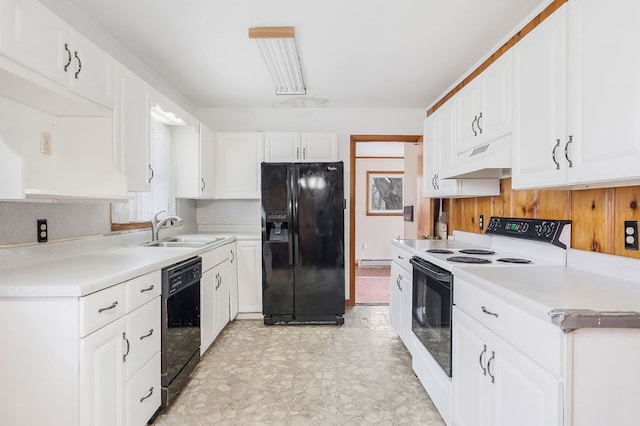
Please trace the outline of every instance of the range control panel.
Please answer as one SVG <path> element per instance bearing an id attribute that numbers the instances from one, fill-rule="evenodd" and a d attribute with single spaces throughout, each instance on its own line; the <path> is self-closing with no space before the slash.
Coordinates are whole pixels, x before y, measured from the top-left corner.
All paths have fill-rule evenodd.
<path id="1" fill-rule="evenodd" d="M 564 227 L 571 224 L 570 220 L 532 219 L 517 218 L 491 217 L 485 233 L 489 234 L 544 242 L 564 248 L 566 248 L 566 244 L 560 241 Z"/>

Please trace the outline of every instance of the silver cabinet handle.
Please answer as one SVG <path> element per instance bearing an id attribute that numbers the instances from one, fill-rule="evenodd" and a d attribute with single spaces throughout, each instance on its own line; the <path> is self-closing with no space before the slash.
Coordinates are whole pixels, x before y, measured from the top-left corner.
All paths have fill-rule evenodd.
<path id="1" fill-rule="evenodd" d="M 495 376 L 492 374 L 491 369 L 492 362 L 494 361 L 495 357 L 495 351 L 492 351 L 492 354 L 490 358 L 487 363 L 487 371 L 489 375 L 491 378 L 491 383 L 495 383 Z"/>
<path id="2" fill-rule="evenodd" d="M 482 312 L 488 315 L 495 316 L 497 319 L 499 316 L 499 314 L 497 313 L 492 312 L 488 310 L 486 310 L 488 309 L 484 306 L 481 307 Z"/>
<path id="3" fill-rule="evenodd" d="M 571 161 L 568 154 L 568 150 L 569 146 L 572 142 L 572 135 L 570 135 L 568 140 L 564 148 L 564 154 L 566 159 L 568 163 L 568 167 L 571 168 L 572 168 L 572 159 Z"/>
<path id="4" fill-rule="evenodd" d="M 126 337 L 126 333 L 123 333 L 123 338 L 126 343 L 126 347 L 127 347 L 125 354 L 124 353 L 123 358 L 122 363 L 126 362 L 126 358 L 128 355 L 130 351 L 130 344 L 128 338 Z"/>
<path id="5" fill-rule="evenodd" d="M 486 376 L 487 374 L 487 370 L 483 365 L 483 359 L 484 355 L 487 351 L 487 347 L 488 346 L 484 345 L 483 350 L 480 354 L 479 357 L 479 362 L 480 366 L 483 371 L 483 375 Z"/>
<path id="6" fill-rule="evenodd" d="M 233 263 L 235 259 L 235 255 L 233 251 L 233 250 L 230 251 L 232 257 L 231 258 L 230 264 L 231 263 Z"/>
<path id="7" fill-rule="evenodd" d="M 64 67 L 64 71 L 67 72 L 72 60 L 72 57 L 71 52 L 68 47 L 68 43 L 65 43 L 64 46 L 68 56 L 67 61 L 67 62 Z"/>
<path id="8" fill-rule="evenodd" d="M 396 257 L 402 260 L 403 260 L 405 259 L 401 256 L 399 255 Z"/>
<path id="9" fill-rule="evenodd" d="M 98 309 L 98 313 L 102 313 L 104 311 L 110 310 L 115 308 L 118 304 L 117 300 L 116 302 L 115 300 L 111 305 L 107 307 L 101 308 Z"/>
<path id="10" fill-rule="evenodd" d="M 140 399 L 140 403 L 141 403 L 146 399 L 147 399 L 152 396 L 154 388 L 152 387 L 151 387 L 148 394 Z"/>
<path id="11" fill-rule="evenodd" d="M 475 125 L 478 119 L 477 114 L 475 117 L 474 115 L 474 120 L 473 120 L 471 125 L 474 136 L 478 136 L 476 135 L 478 134 L 475 128 Z"/>
<path id="12" fill-rule="evenodd" d="M 558 170 L 560 168 L 560 164 L 559 163 L 556 159 L 556 151 L 557 149 L 560 145 L 560 139 L 557 139 L 557 142 L 552 151 L 552 159 L 556 166 L 556 170 Z"/>
<path id="13" fill-rule="evenodd" d="M 148 287 L 140 290 L 140 293 L 142 293 L 153 290 L 154 289 L 154 285 L 153 284 Z"/>
<path id="14" fill-rule="evenodd" d="M 149 168 L 151 174 L 150 175 L 149 180 L 148 178 L 148 183 L 152 183 L 151 182 L 154 176 L 154 172 L 153 169 L 149 163 L 148 169 Z"/>
<path id="15" fill-rule="evenodd" d="M 439 173 L 436 173 L 435 178 L 435 182 L 436 190 L 439 190 Z"/>
<path id="16" fill-rule="evenodd" d="M 400 274 L 398 278 L 398 287 L 401 292 L 403 291 L 401 283 L 402 283 L 402 275 Z"/>
<path id="17" fill-rule="evenodd" d="M 306 148 L 303 148 L 303 159 L 306 159 Z"/>
<path id="18" fill-rule="evenodd" d="M 74 55 L 78 62 L 78 68 L 76 72 L 75 73 L 75 79 L 78 79 L 78 75 L 80 74 L 82 67 L 81 59 L 80 58 L 77 51 L 74 51 Z"/>
<path id="19" fill-rule="evenodd" d="M 202 188 L 201 186 L 201 191 L 205 191 L 204 190 L 206 186 L 206 184 L 203 178 L 201 178 Z"/>
<path id="20" fill-rule="evenodd" d="M 154 330 L 152 329 L 150 329 L 148 333 L 149 334 L 144 335 L 140 337 L 140 340 L 142 340 L 146 338 L 151 336 L 153 334 Z"/>
<path id="21" fill-rule="evenodd" d="M 479 134 L 482 134 L 483 130 L 480 125 L 480 121 L 482 117 L 482 112 L 480 112 L 480 113 L 477 120 L 476 125 L 479 131 Z"/>
<path id="22" fill-rule="evenodd" d="M 298 148 L 300 147 L 296 148 L 296 159 L 300 159 L 300 148 Z"/>

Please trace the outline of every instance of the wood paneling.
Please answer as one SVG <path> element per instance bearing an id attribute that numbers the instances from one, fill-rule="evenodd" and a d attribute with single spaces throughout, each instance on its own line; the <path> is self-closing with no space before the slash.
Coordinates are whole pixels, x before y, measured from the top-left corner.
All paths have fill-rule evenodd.
<path id="1" fill-rule="evenodd" d="M 571 193 L 572 217 L 572 248 L 603 253 L 614 253 L 613 216 L 613 199 L 614 189 L 594 189 L 592 190 L 584 190 L 574 191 Z"/>
<path id="2" fill-rule="evenodd" d="M 640 187 L 636 186 L 634 187 L 623 187 L 615 189 L 615 201 L 614 206 L 615 214 L 614 235 L 615 247 L 614 254 L 629 257 L 640 258 L 640 251 L 636 250 L 625 250 L 624 245 L 624 221 L 629 220 L 640 221 L 640 209 L 638 205 L 638 200 L 640 200 Z"/>
<path id="3" fill-rule="evenodd" d="M 511 179 L 501 179 L 501 192 L 500 196 L 457 199 L 445 199 L 443 205 L 448 217 L 448 231 L 451 236 L 453 230 L 482 233 L 478 228 L 478 219 L 480 214 L 485 214 L 485 226 L 490 216 L 553 219 L 570 219 L 572 223 L 572 248 L 628 257 L 640 258 L 640 251 L 624 249 L 624 220 L 640 221 L 640 186 L 583 190 L 529 190 L 523 191 L 511 190 Z"/>

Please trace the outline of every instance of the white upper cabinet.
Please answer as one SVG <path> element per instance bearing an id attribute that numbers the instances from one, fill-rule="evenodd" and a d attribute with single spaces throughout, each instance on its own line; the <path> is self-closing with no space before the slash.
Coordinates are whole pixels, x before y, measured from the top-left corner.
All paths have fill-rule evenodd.
<path id="1" fill-rule="evenodd" d="M 637 19 L 640 14 L 640 3 L 633 1 L 625 1 L 615 5 L 601 0 L 580 0 L 568 3 L 569 15 L 568 112 L 567 133 L 562 140 L 567 151 L 566 160 L 567 179 L 571 183 L 585 184 L 615 180 L 627 184 L 640 184 L 640 122 L 637 118 L 640 114 L 640 27 Z"/>
<path id="2" fill-rule="evenodd" d="M 514 126 L 512 184 L 514 188 L 532 188 L 559 185 L 564 182 L 564 149 L 566 130 L 566 116 L 567 12 L 567 6 L 560 8 L 520 41 L 514 49 Z"/>
<path id="3" fill-rule="evenodd" d="M 198 198 L 207 199 L 214 198 L 215 182 L 215 133 L 201 123 L 198 130 L 190 126 L 176 126 L 176 133 L 177 140 L 176 159 L 177 178 L 176 191 L 177 196 L 183 198 Z"/>
<path id="4" fill-rule="evenodd" d="M 70 89 L 76 93 L 103 106 L 114 108 L 114 60 L 109 56 L 71 28 L 62 20 L 52 12 L 35 0 L 0 0 L 0 52 L 31 70 Z"/>
<path id="5" fill-rule="evenodd" d="M 264 158 L 264 138 L 261 132 L 241 132 L 237 133 L 217 133 L 215 143 L 215 193 L 217 199 L 260 199 L 260 164 Z"/>
<path id="6" fill-rule="evenodd" d="M 507 52 L 473 80 L 456 95 L 458 99 L 458 139 L 455 148 L 455 157 L 468 156 L 468 151 L 479 145 L 510 134 L 512 129 L 511 122 L 511 53 Z"/>
<path id="7" fill-rule="evenodd" d="M 265 162 L 331 162 L 338 161 L 338 152 L 337 135 L 333 133 L 266 132 L 264 137 L 265 139 Z"/>
<path id="8" fill-rule="evenodd" d="M 562 186 L 577 188 L 639 184 L 640 178 L 637 166 L 640 162 L 640 123 L 636 118 L 640 107 L 640 28 L 633 19 L 640 13 L 640 4 L 626 1 L 621 8 L 596 0 L 574 0 L 560 8 L 516 45 L 514 74 L 515 82 L 514 154 L 513 189 Z"/>
<path id="9" fill-rule="evenodd" d="M 114 116 L 116 145 L 120 147 L 122 168 L 127 178 L 127 186 L 129 191 L 150 191 L 150 124 L 149 87 L 145 81 L 123 66 L 117 66 L 117 88 L 116 105 Z"/>
<path id="10" fill-rule="evenodd" d="M 452 163 L 453 159 L 452 146 L 452 141 L 456 140 L 457 129 L 456 124 L 456 107 L 457 99 L 454 97 L 425 119 L 424 123 L 423 152 L 423 197 L 435 198 L 446 197 L 469 197 L 498 195 L 500 191 L 499 186 L 499 179 L 442 179 L 441 174 L 443 169 Z"/>

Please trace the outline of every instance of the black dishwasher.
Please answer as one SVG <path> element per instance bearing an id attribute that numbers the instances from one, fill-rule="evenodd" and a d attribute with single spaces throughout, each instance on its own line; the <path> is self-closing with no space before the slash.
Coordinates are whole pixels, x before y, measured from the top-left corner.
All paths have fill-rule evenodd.
<path id="1" fill-rule="evenodd" d="M 162 372 L 162 406 L 166 407 L 185 384 L 191 372 L 199 362 L 200 356 L 200 280 L 202 273 L 202 262 L 200 257 L 195 257 L 166 268 L 162 270 L 161 366 Z"/>

